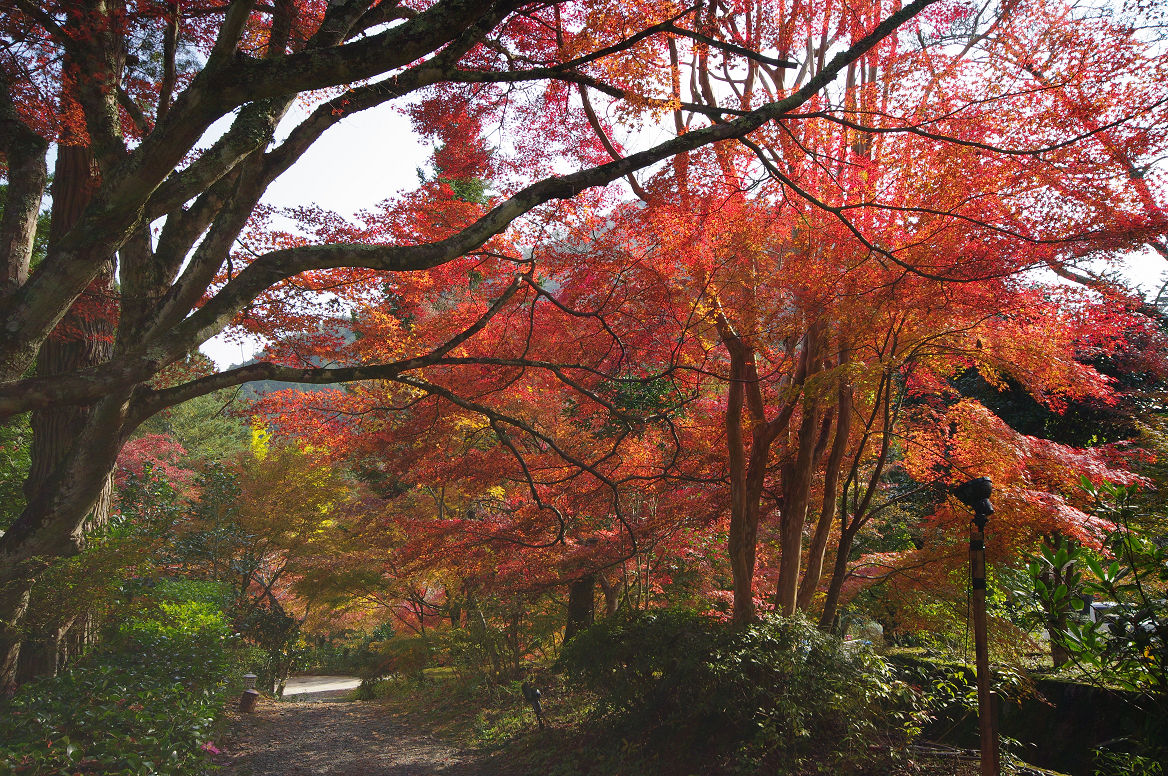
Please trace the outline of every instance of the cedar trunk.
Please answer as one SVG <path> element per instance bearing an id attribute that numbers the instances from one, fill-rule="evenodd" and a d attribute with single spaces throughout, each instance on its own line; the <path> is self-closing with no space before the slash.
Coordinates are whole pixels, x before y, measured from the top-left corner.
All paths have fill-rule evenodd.
<path id="1" fill-rule="evenodd" d="M 40 349 L 35 363 L 38 377 L 71 372 L 106 362 L 112 354 L 115 325 L 114 307 L 113 260 L 105 262 L 92 284 L 76 301 Z M 28 633 L 28 627 L 17 625 L 31 605 L 35 608 L 36 587 L 31 577 L 15 582 L 11 602 L 0 599 L 0 618 L 13 626 L 0 644 L 0 686 L 10 690 L 15 684 L 57 671 L 59 645 L 65 638 L 73 620 L 88 633 L 87 616 L 37 623 L 35 633 Z M 23 489 L 31 506 L 45 488 L 52 488 L 51 477 L 76 444 L 91 417 L 93 406 L 62 405 L 32 412 L 31 466 Z M 77 221 L 98 182 L 89 150 L 81 145 L 61 145 L 58 150 L 54 179 L 49 250 Z M 87 514 L 80 529 L 83 533 L 105 524 L 108 518 L 112 483 L 110 477 L 112 465 L 107 469 L 92 509 Z"/>

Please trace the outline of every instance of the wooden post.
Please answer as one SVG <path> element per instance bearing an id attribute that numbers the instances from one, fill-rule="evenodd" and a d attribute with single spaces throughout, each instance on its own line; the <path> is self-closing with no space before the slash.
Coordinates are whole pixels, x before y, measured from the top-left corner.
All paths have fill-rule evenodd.
<path id="1" fill-rule="evenodd" d="M 995 713 L 995 706 L 991 685 L 991 676 L 989 666 L 986 609 L 986 597 L 987 593 L 985 563 L 984 527 L 988 516 L 978 512 L 970 525 L 970 554 L 975 645 L 975 660 L 981 752 L 981 776 L 1000 776 L 1000 768 Z"/>

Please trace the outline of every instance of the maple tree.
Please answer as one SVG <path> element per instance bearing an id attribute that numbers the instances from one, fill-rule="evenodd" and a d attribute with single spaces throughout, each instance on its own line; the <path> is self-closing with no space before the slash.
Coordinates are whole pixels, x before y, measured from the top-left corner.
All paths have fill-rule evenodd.
<path id="1" fill-rule="evenodd" d="M 539 268 L 555 279 L 516 299 L 528 312 L 498 318 L 507 329 L 484 328 L 485 350 L 465 350 L 461 367 L 400 382 L 398 396 L 430 394 L 483 415 L 502 439 L 501 426 L 566 440 L 560 458 L 581 469 L 579 428 L 551 432 L 554 396 L 534 402 L 536 421 L 515 421 L 516 395 L 544 382 L 532 374 L 550 370 L 574 392 L 573 407 L 607 408 L 599 384 L 633 363 L 657 365 L 660 378 L 698 370 L 715 373 L 726 387 L 724 408 L 690 404 L 694 412 L 722 413 L 727 468 L 690 477 L 731 484 L 730 557 L 735 573 L 735 616 L 749 621 L 755 608 L 757 533 L 766 513 L 777 516 L 779 540 L 776 605 L 787 612 L 812 606 L 832 553 L 835 557 L 822 604 L 822 624 L 830 625 L 854 566 L 848 564 L 855 539 L 890 502 L 886 474 L 906 468 L 917 476 L 910 489 L 943 489 L 971 471 L 996 471 L 1008 490 L 1014 526 L 1000 552 L 1003 559 L 1048 532 L 1080 533 L 1092 524 L 1083 512 L 1065 501 L 1079 475 L 1129 477 L 1100 451 L 1073 450 L 1008 432 L 1000 420 L 963 424 L 965 413 L 990 417 L 946 387 L 949 380 L 974 368 L 999 385 L 1011 378 L 1055 410 L 1076 399 L 1114 400 L 1106 379 L 1076 357 L 1081 352 L 1106 353 L 1120 345 L 1124 328 L 1156 335 L 1135 312 L 1147 312 L 1118 287 L 1068 269 L 1084 256 L 1112 257 L 1125 248 L 1161 245 L 1164 223 L 1154 198 L 1101 197 L 1091 221 L 1059 221 L 1022 235 L 1016 224 L 1035 205 L 1034 192 L 1056 181 L 1059 193 L 1072 189 L 1063 170 L 1084 153 L 1072 141 L 1022 153 L 968 138 L 1016 134 L 1016 121 L 1034 121 L 1034 112 L 1005 113 L 931 137 L 857 142 L 879 128 L 809 127 L 795 139 L 812 162 L 784 173 L 765 157 L 782 155 L 778 145 L 692 154 L 636 189 L 642 202 L 600 222 L 581 213 L 574 237 L 538 245 Z M 1001 168 L 963 190 L 942 191 L 920 169 L 957 169 L 984 154 Z M 1106 294 L 1102 302 L 1038 285 L 1020 273 L 1041 264 Z M 777 189 L 766 196 L 746 197 L 742 191 L 760 154 Z M 359 318 L 356 353 L 402 337 Z M 447 289 L 496 280 L 489 262 L 441 279 Z M 898 91 L 885 85 L 882 105 L 859 106 L 890 121 L 884 135 L 895 136 Z M 362 414 L 391 402 L 379 386 L 370 398 L 347 405 L 342 413 Z M 919 562 L 923 555 L 867 559 L 862 569 Z M 493 383 L 466 367 L 471 364 L 512 367 Z M 674 443 L 699 456 L 708 428 Z M 857 75 L 856 93 L 870 93 L 875 65 Z M 1035 19 L 1002 17 L 1001 30 L 1026 29 Z M 686 468 L 658 466 L 652 476 L 678 481 Z M 1133 132 L 1145 144 L 1158 131 L 1143 118 Z M 980 441 L 992 455 L 965 459 L 962 450 Z M 961 519 L 944 508 L 930 520 L 938 526 Z M 880 63 L 894 79 L 905 65 L 894 58 Z M 1111 172 L 1126 175 L 1131 162 L 1111 157 Z M 924 463 L 939 451 L 946 464 L 934 472 Z M 689 340 L 692 350 L 679 356 L 670 344 Z M 615 470 L 594 478 L 610 484 L 622 478 Z M 435 311 L 412 307 L 408 315 L 428 319 Z M 588 574 L 581 575 L 581 597 L 590 598 Z M 961 433 L 935 438 L 947 422 Z M 686 395 L 702 396 L 705 388 L 687 384 Z M 910 60 L 930 53 L 926 47 L 905 53 Z M 884 211 L 914 213 L 909 219 L 889 218 Z M 570 314 L 548 317 L 541 304 Z M 1096 164 L 1083 173 L 1093 179 L 1102 173 Z M 404 299 L 425 298 L 401 286 Z"/>
<path id="2" fill-rule="evenodd" d="M 202 460 L 196 464 L 201 470 L 197 476 L 189 472 L 188 506 L 169 528 L 169 542 L 156 556 L 157 563 L 172 576 L 216 582 L 231 595 L 225 608 L 237 631 L 267 653 L 266 679 L 277 693 L 288 675 L 305 623 L 322 628 L 351 609 L 362 570 L 378 547 L 376 515 L 381 504 L 311 449 L 271 443 L 270 435 L 257 424 L 248 451 L 227 461 Z M 164 455 L 175 443 L 161 444 L 158 435 L 149 435 L 127 445 L 127 449 L 147 447 Z M 143 454 L 123 451 L 119 469 L 133 472 Z M 158 478 L 164 474 L 163 468 L 151 468 L 148 476 Z"/>
<path id="3" fill-rule="evenodd" d="M 309 370 L 264 362 L 162 388 L 150 384 L 159 371 L 181 359 L 273 290 L 286 290 L 294 278 L 318 270 L 349 266 L 390 273 L 431 268 L 473 251 L 532 209 L 623 177 L 673 155 L 745 133 L 798 108 L 849 63 L 936 0 L 916 0 L 882 17 L 807 84 L 730 121 L 710 122 L 640 152 L 614 159 L 578 148 L 573 131 L 588 111 L 568 107 L 568 85 L 597 90 L 617 104 L 656 105 L 654 57 L 666 47 L 714 49 L 787 67 L 788 51 L 757 51 L 703 31 L 701 10 L 656 3 L 525 3 L 508 0 L 440 0 L 432 3 L 287 1 L 267 6 L 245 0 L 180 3 L 36 3 L 12 0 L 4 16 L 5 53 L 0 68 L 0 143 L 8 184 L 0 238 L 2 416 L 32 411 L 38 433 L 26 509 L 0 540 L 3 563 L 1 678 L 8 686 L 19 642 L 19 622 L 37 571 L 34 559 L 71 553 L 87 516 L 100 505 L 118 449 L 136 425 L 159 410 L 216 389 L 260 378 L 328 382 L 398 374 L 445 353 L 442 347 L 385 364 Z M 287 245 L 247 259 L 231 252 L 270 184 L 343 117 L 441 86 L 475 105 L 532 116 L 542 157 L 531 153 L 483 212 L 421 234 L 389 235 L 379 242 Z M 30 269 L 34 231 L 46 187 L 48 149 L 55 150 L 52 223 L 44 261 Z M 309 115 L 276 140 L 275 131 L 304 94 Z M 204 148 L 199 139 L 224 116 L 231 125 Z M 564 148 L 579 171 L 558 175 L 555 162 Z M 165 220 L 156 237 L 149 225 Z"/>
<path id="4" fill-rule="evenodd" d="M 945 393 L 946 379 L 975 367 L 997 382 L 1011 375 L 1046 404 L 1059 408 L 1077 397 L 1111 401 L 1108 381 L 1074 358 L 1077 351 L 1107 352 L 1123 325 L 1154 333 L 1135 312 L 1156 314 L 1104 278 L 1078 268 L 1082 258 L 1107 259 L 1146 246 L 1163 253 L 1162 179 L 1146 182 L 1147 149 L 1164 141 L 1156 124 L 1165 99 L 1157 84 L 1142 80 L 1142 68 L 1162 69 L 1163 53 L 1109 18 L 1032 6 L 992 8 L 991 35 L 938 16 L 923 22 L 916 46 L 893 38 L 857 61 L 841 94 L 822 97 L 834 107 L 835 122 L 785 125 L 695 154 L 641 188 L 642 203 L 598 240 L 613 255 L 607 270 L 634 284 L 641 261 L 684 291 L 671 298 L 648 283 L 649 304 L 673 305 L 701 344 L 686 367 L 719 370 L 727 385 L 724 428 L 731 507 L 729 554 L 735 573 L 735 613 L 740 622 L 753 618 L 758 531 L 764 513 L 774 513 L 778 528 L 777 608 L 787 614 L 812 604 L 837 510 L 836 562 L 822 615 L 829 623 L 838 603 L 853 540 L 875 512 L 888 506 L 875 498 L 894 457 L 920 457 L 918 449 L 903 449 L 900 409 L 928 393 Z M 1091 521 L 1060 501 L 1076 470 L 1099 476 L 1127 476 L 1104 465 L 1101 454 L 1059 449 L 1015 436 L 1014 450 L 1066 466 L 1061 481 L 1015 493 L 1029 507 L 1010 517 L 1026 524 L 1057 522 L 1072 534 Z M 1105 296 L 1090 316 L 1074 313 L 1085 301 L 1039 288 L 1019 273 L 1043 265 Z M 723 71 L 722 78 L 740 86 L 719 103 L 713 88 L 693 86 L 691 98 L 712 110 L 748 109 L 751 89 L 774 73 Z M 948 486 L 964 472 L 1000 468 L 991 455 L 926 481 Z M 1093 91 L 1098 73 L 1107 73 L 1132 89 Z M 817 479 L 822 480 L 819 515 L 803 548 Z M 1016 470 L 1002 474 L 1008 487 L 1023 488 L 1037 480 Z M 1065 41 L 1097 41 L 1067 60 Z M 841 479 L 853 489 L 848 502 L 837 504 Z M 1138 121 L 1124 123 L 1125 111 L 1148 112 Z M 597 272 L 597 256 L 578 276 Z M 1047 35 L 1053 23 L 1060 31 L 1056 45 Z M 915 421 L 943 428 L 936 416 Z M 947 176 L 961 180 L 961 187 L 944 187 Z M 1052 194 L 1075 204 L 1051 205 Z M 823 117 L 815 103 L 806 117 Z M 982 426 L 986 440 L 1002 437 Z M 954 447 L 932 440 L 933 450 Z"/>

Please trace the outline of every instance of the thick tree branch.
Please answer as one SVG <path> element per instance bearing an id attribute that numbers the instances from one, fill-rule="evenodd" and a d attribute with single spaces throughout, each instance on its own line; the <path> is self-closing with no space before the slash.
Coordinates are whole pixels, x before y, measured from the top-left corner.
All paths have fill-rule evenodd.
<path id="1" fill-rule="evenodd" d="M 101 262 L 117 251 L 144 216 L 143 204 L 190 150 L 212 122 L 239 105 L 271 97 L 287 99 L 301 91 L 373 77 L 416 60 L 456 39 L 490 12 L 511 9 L 513 2 L 491 3 L 480 0 L 443 0 L 405 23 L 364 40 L 324 51 L 308 51 L 266 63 L 235 58 L 234 49 L 252 3 L 238 0 L 231 5 L 206 67 L 177 99 L 165 118 L 118 167 L 103 174 L 103 185 L 73 229 L 61 239 L 53 254 L 19 291 L 0 303 L 0 375 L 21 374 L 45 337 L 71 303 L 89 283 Z"/>
<path id="2" fill-rule="evenodd" d="M 20 117 L 13 102 L 6 73 L 0 68 L 0 152 L 7 163 L 8 188 L 0 222 L 0 301 L 26 282 L 34 244 L 37 222 L 47 182 L 47 141 L 30 128 Z"/>
<path id="3" fill-rule="evenodd" d="M 166 19 L 167 23 L 163 43 L 163 78 L 160 86 L 155 121 L 162 121 L 169 110 L 177 80 L 177 73 L 176 62 L 181 14 L 180 0 L 170 0 L 167 7 Z"/>
<path id="4" fill-rule="evenodd" d="M 258 149 L 265 147 L 270 140 L 276 127 L 293 101 L 286 98 L 281 100 L 271 100 L 253 103 L 243 108 L 229 129 L 194 162 L 159 186 L 149 200 L 144 220 L 151 221 L 163 216 L 204 191 Z"/>
<path id="5" fill-rule="evenodd" d="M 839 54 L 800 90 L 782 100 L 761 107 L 735 119 L 693 131 L 619 160 L 566 175 L 546 179 L 523 189 L 456 234 L 441 241 L 416 246 L 345 244 L 300 247 L 276 251 L 259 257 L 205 305 L 176 328 L 176 340 L 193 346 L 215 335 L 261 291 L 282 280 L 308 270 L 349 266 L 390 271 L 407 271 L 433 268 L 470 252 L 507 228 L 514 220 L 550 200 L 569 198 L 589 188 L 603 185 L 665 159 L 719 141 L 745 137 L 749 133 L 801 105 L 833 79 L 850 62 L 860 58 L 902 22 L 937 0 L 916 0 L 886 20 L 852 48 Z"/>

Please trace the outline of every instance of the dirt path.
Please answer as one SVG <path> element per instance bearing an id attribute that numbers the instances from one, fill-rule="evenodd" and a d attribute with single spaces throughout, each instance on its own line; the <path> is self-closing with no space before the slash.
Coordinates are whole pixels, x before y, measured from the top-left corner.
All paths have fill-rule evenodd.
<path id="1" fill-rule="evenodd" d="M 233 713 L 228 738 L 220 747 L 224 751 L 214 759 L 225 767 L 220 773 L 230 776 L 490 776 L 490 769 L 483 769 L 474 754 L 461 752 L 430 737 L 423 731 L 411 728 L 407 722 L 389 715 L 380 703 L 336 700 L 316 701 L 273 701 L 261 700 L 254 714 Z"/>
<path id="2" fill-rule="evenodd" d="M 348 692 L 357 688 L 360 684 L 360 679 L 354 676 L 336 675 L 297 675 L 288 678 L 283 694 L 284 698 L 288 699 L 295 695 L 317 696 L 322 693 L 334 693 L 340 691 Z"/>

